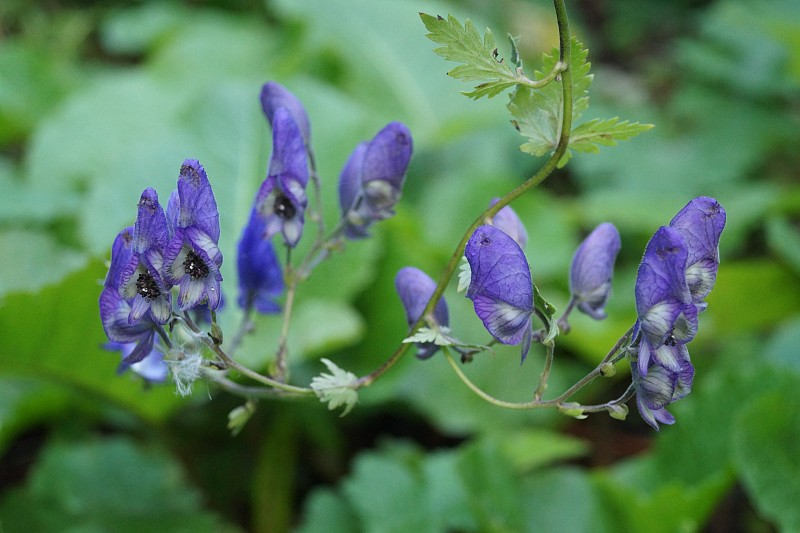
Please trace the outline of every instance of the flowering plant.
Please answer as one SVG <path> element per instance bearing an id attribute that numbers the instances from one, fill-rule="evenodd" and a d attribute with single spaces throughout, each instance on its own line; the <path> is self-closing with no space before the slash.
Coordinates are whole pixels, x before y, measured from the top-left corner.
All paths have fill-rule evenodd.
<path id="1" fill-rule="evenodd" d="M 249 401 L 230 418 L 235 433 L 246 423 L 256 398 L 316 396 L 332 408 L 343 405 L 347 414 L 358 401 L 358 391 L 382 377 L 415 343 L 419 359 L 430 359 L 440 352 L 463 382 L 489 403 L 515 409 L 555 408 L 578 419 L 602 410 L 617 418 L 626 418 L 628 401 L 635 395 L 640 415 L 654 428 L 675 422 L 666 407 L 690 393 L 694 372 L 686 346 L 696 335 L 699 315 L 715 282 L 719 259 L 718 247 L 726 212 L 713 197 L 697 197 L 655 233 L 644 251 L 635 286 L 636 321 L 591 372 L 556 397 L 544 398 L 559 336 L 570 332 L 569 314 L 575 309 L 598 321 L 606 318 L 616 257 L 621 249 L 621 234 L 610 221 L 598 225 L 576 249 L 569 270 L 570 299 L 560 316 L 536 284 L 525 252 L 530 233 L 509 204 L 569 162 L 574 152 L 592 152 L 650 129 L 650 125 L 612 119 L 577 122 L 588 106 L 589 68 L 585 47 L 571 36 L 563 0 L 554 0 L 560 43 L 530 78 L 526 75 L 513 38 L 511 60 L 502 61 L 490 30 L 482 36 L 469 21 L 420 14 L 439 55 L 461 64 L 448 74 L 477 84 L 467 97 L 489 99 L 509 89 L 512 123 L 526 139 L 521 150 L 536 156 L 550 154 L 545 164 L 529 179 L 504 196 L 492 199 L 466 231 L 437 282 L 413 265 L 400 269 L 394 281 L 410 333 L 380 367 L 361 378 L 322 358 L 328 369 L 305 386 L 290 384 L 289 334 L 298 288 L 321 263 L 353 242 L 369 237 L 372 226 L 394 216 L 413 157 L 412 133 L 406 125 L 395 120 L 355 147 L 341 170 L 338 185 L 340 214 L 331 230 L 325 228 L 320 174 L 312 144 L 310 118 L 300 98 L 274 80 L 263 85 L 260 94 L 261 109 L 271 129 L 272 149 L 265 178 L 256 193 L 238 244 L 236 261 L 241 324 L 234 336 L 225 335 L 217 314 L 224 314 L 220 214 L 209 177 L 199 161 L 187 158 L 180 167 L 177 185 L 164 210 L 152 187 L 142 193 L 135 225 L 120 232 L 113 245 L 111 262 L 100 298 L 101 320 L 110 342 L 124 353 L 120 371 L 130 368 L 150 381 L 163 380 L 169 369 L 181 395 L 191 393 L 194 381 L 203 378 Z M 509 402 L 495 398 L 476 385 L 452 357 L 455 351 L 466 364 L 497 343 L 520 346 L 521 364 L 538 344 L 544 351 L 544 366 L 531 401 Z M 237 361 L 236 348 L 255 327 L 254 314 L 282 313 L 282 323 L 270 372 L 264 374 Z M 460 285 L 490 337 L 483 345 L 458 340 L 443 294 L 461 256 Z M 621 398 L 595 405 L 581 405 L 571 398 L 599 376 L 610 376 L 623 358 L 631 363 L 631 384 Z M 309 220 L 318 223 L 317 236 L 309 246 L 300 247 Z M 234 371 L 256 384 L 247 386 L 232 378 Z"/>

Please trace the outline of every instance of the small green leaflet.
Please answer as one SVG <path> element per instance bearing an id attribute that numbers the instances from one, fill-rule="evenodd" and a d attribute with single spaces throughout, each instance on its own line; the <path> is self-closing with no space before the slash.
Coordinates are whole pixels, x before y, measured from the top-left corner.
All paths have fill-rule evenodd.
<path id="1" fill-rule="evenodd" d="M 452 340 L 448 335 L 449 329 L 442 327 L 436 328 L 420 327 L 414 334 L 406 338 L 401 342 L 406 343 L 433 343 L 439 346 L 445 346 L 453 344 Z"/>
<path id="2" fill-rule="evenodd" d="M 522 151 L 538 157 L 551 153 L 558 144 L 563 108 L 563 99 L 561 82 L 548 84 L 540 89 L 518 86 L 508 105 L 510 112 L 514 118 L 512 123 L 528 141 L 521 146 Z M 599 152 L 599 146 L 614 146 L 617 141 L 626 140 L 653 127 L 649 124 L 641 124 L 613 118 L 611 119 L 594 119 L 574 127 L 571 133 L 569 149 L 559 163 L 559 168 L 563 167 L 572 156 L 572 150 L 590 153 Z M 571 58 L 570 65 L 573 83 L 573 123 L 577 122 L 581 115 L 588 109 L 589 103 L 588 89 L 593 80 L 593 75 L 589 73 L 591 65 L 587 60 L 588 50 L 574 37 L 571 41 Z M 559 50 L 555 47 L 551 53 L 543 55 L 541 71 L 536 71 L 535 76 L 539 77 L 551 70 L 559 59 Z"/>
<path id="3" fill-rule="evenodd" d="M 462 292 L 468 288 L 471 282 L 471 268 L 465 256 L 462 256 L 458 274 L 458 281 L 457 292 Z"/>
<path id="4" fill-rule="evenodd" d="M 332 410 L 340 406 L 344 405 L 344 409 L 341 416 L 348 414 L 358 401 L 358 394 L 355 388 L 358 379 L 353 373 L 343 370 L 330 360 L 323 358 L 321 360 L 327 367 L 331 374 L 323 373 L 312 379 L 310 386 L 321 401 L 328 404 L 328 408 Z"/>
<path id="5" fill-rule="evenodd" d="M 427 37 L 441 46 L 433 51 L 448 60 L 463 64 L 448 72 L 448 76 L 466 81 L 483 81 L 470 92 L 462 93 L 471 98 L 476 99 L 486 96 L 490 98 L 509 88 L 527 80 L 524 75 L 498 57 L 498 51 L 493 34 L 488 28 L 483 37 L 468 18 L 463 26 L 454 16 L 450 15 L 446 18 L 420 13 L 420 17 L 429 33 Z"/>

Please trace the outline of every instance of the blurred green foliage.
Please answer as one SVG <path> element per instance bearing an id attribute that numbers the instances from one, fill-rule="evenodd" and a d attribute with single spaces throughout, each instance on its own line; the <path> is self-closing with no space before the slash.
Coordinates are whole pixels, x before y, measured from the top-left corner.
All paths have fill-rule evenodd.
<path id="1" fill-rule="evenodd" d="M 769 531 L 800 531 L 800 434 L 800 151 L 800 6 L 796 0 L 621 1 L 570 4 L 574 32 L 588 47 L 595 77 L 586 119 L 615 116 L 657 125 L 652 131 L 596 154 L 577 154 L 564 169 L 514 205 L 531 233 L 526 253 L 544 296 L 561 308 L 567 301 L 566 269 L 579 238 L 601 221 L 614 221 L 624 238 L 607 321 L 598 324 L 578 316 L 560 346 L 549 390 L 558 392 L 588 371 L 634 320 L 632 292 L 636 266 L 648 236 L 696 194 L 714 195 L 728 211 L 719 278 L 691 350 L 697 371 L 694 393 L 674 407 L 678 423 L 655 434 L 632 413 L 624 423 L 596 415 L 580 422 L 549 413 L 506 412 L 480 401 L 457 380 L 443 359 L 405 360 L 365 392 L 354 412 L 342 420 L 317 403 L 265 402 L 236 439 L 226 433 L 226 415 L 240 400 L 198 385 L 192 398 L 180 400 L 169 386 L 144 387 L 130 375 L 116 375 L 116 356 L 106 352 L 96 304 L 111 242 L 119 229 L 132 223 L 140 190 L 152 185 L 166 198 L 186 157 L 198 158 L 209 173 L 221 211 L 224 288 L 229 301 L 235 300 L 235 244 L 267 165 L 271 140 L 256 97 L 263 81 L 277 80 L 301 97 L 309 112 L 328 222 L 337 218 L 336 178 L 351 149 L 390 120 L 403 120 L 414 134 L 415 152 L 398 216 L 376 227 L 372 240 L 353 243 L 320 268 L 302 289 L 290 339 L 293 379 L 304 384 L 321 371 L 321 354 L 360 375 L 382 363 L 407 332 L 392 281 L 398 268 L 411 264 L 437 276 L 465 228 L 487 204 L 532 173 L 542 161 L 523 154 L 501 97 L 474 102 L 458 94 L 469 87 L 444 75 L 452 67 L 434 54 L 417 12 L 448 15 L 519 35 L 525 64 L 531 66 L 558 41 L 550 7 L 516 0 L 498 3 L 377 0 L 91 3 L 72 1 L 37 3 L 10 0 L 0 5 L 0 393 L 0 529 L 7 531 L 284 531 Z M 502 348 L 465 369 L 486 391 L 508 400 L 526 399 L 537 382 L 542 353 L 533 353 L 521 368 L 513 351 Z M 262 317 L 238 354 L 248 366 L 268 366 L 279 326 L 275 317 Z M 448 290 L 454 332 L 467 341 L 484 342 L 481 325 L 464 298 Z M 604 401 L 626 387 L 622 372 L 588 391 L 583 399 Z M 230 332 L 239 319 L 232 303 L 223 316 L 223 327 Z"/>

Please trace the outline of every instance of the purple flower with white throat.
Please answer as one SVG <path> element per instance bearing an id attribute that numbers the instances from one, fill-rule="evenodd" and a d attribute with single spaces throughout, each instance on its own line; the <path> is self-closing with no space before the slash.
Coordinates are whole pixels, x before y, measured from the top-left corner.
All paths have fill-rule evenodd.
<path id="1" fill-rule="evenodd" d="M 253 209 L 248 223 L 245 227 L 238 245 L 237 266 L 240 292 L 238 302 L 243 309 L 255 308 L 259 313 L 272 313 L 280 311 L 280 307 L 275 300 L 282 293 L 284 288 L 283 273 L 271 241 L 263 238 L 265 223 Z"/>
<path id="2" fill-rule="evenodd" d="M 703 300 L 711 291 L 715 283 L 719 262 L 719 241 L 726 222 L 726 212 L 714 198 L 706 197 L 698 197 L 689 202 L 670 222 L 670 226 L 678 230 L 682 235 L 686 243 L 688 253 L 686 269 L 686 280 L 694 303 L 703 311 L 706 305 Z"/>
<path id="3" fill-rule="evenodd" d="M 275 110 L 272 118 L 273 136 L 273 147 L 267 175 L 256 196 L 255 207 L 259 217 L 263 219 L 265 226 L 263 238 L 268 239 L 278 233 L 282 234 L 285 244 L 290 247 L 295 247 L 302 236 L 304 221 L 304 214 L 308 201 L 305 190 L 309 179 L 308 152 L 301 131 L 288 108 L 280 107 Z"/>
<path id="4" fill-rule="evenodd" d="M 407 322 L 410 327 L 418 321 L 436 288 L 436 284 L 425 272 L 413 267 L 406 267 L 398 271 L 395 280 L 395 286 L 406 313 Z M 439 326 L 445 327 L 449 326 L 449 313 L 445 299 L 441 298 L 433 309 L 433 318 Z M 432 356 L 439 348 L 435 343 L 417 343 L 418 350 L 417 357 L 421 359 L 426 359 Z"/>
<path id="5" fill-rule="evenodd" d="M 523 251 L 514 239 L 496 227 L 485 225 L 476 229 L 466 245 L 465 254 L 471 270 L 471 280 L 466 294 L 473 302 L 475 311 L 489 332 L 501 343 L 514 345 L 522 343 L 521 358 L 524 363 L 532 340 L 533 289 L 530 270 Z"/>
<path id="6" fill-rule="evenodd" d="M 281 85 L 275 82 L 269 82 L 263 85 L 260 95 L 260 100 L 263 112 L 273 129 L 274 115 L 276 110 L 283 107 L 287 109 L 298 126 L 301 132 L 306 145 L 309 146 L 311 141 L 310 121 L 304 107 L 299 99 L 291 92 Z"/>
<path id="7" fill-rule="evenodd" d="M 165 273 L 166 277 L 171 283 L 179 286 L 178 304 L 181 310 L 185 311 L 205 302 L 209 309 L 216 310 L 219 306 L 221 295 L 220 291 L 222 255 L 218 247 L 220 231 L 219 218 L 216 201 L 204 168 L 197 160 L 186 159 L 181 167 L 176 191 L 169 200 L 167 217 L 172 227 L 173 235 L 164 253 Z"/>
<path id="8" fill-rule="evenodd" d="M 604 309 L 611 290 L 611 283 L 615 261 L 621 246 L 620 234 L 612 223 L 601 223 L 583 241 L 574 254 L 570 270 L 570 288 L 572 297 L 579 310 L 597 320 L 605 319 L 606 315 Z"/>
<path id="9" fill-rule="evenodd" d="M 352 239 L 362 238 L 368 236 L 367 228 L 374 222 L 386 219 L 394 215 L 394 208 L 401 195 L 406 173 L 413 150 L 413 143 L 410 131 L 405 125 L 399 122 L 392 122 L 379 131 L 371 141 L 359 144 L 351 154 L 341 173 L 339 183 L 339 194 L 342 216 L 345 222 L 344 232 L 346 237 Z"/>
<path id="10" fill-rule="evenodd" d="M 670 404 L 688 395 L 691 391 L 694 374 L 694 370 L 687 353 L 685 358 L 680 359 L 680 366 L 674 371 L 650 361 L 646 375 L 642 375 L 639 370 L 638 364 L 632 363 L 631 368 L 633 383 L 636 393 L 637 406 L 641 416 L 654 429 L 659 430 L 659 423 L 670 425 L 675 422 L 675 417 L 665 408 Z"/>
<path id="11" fill-rule="evenodd" d="M 164 279 L 163 272 L 165 247 L 169 238 L 166 217 L 155 190 L 149 187 L 142 193 L 138 206 L 138 212 L 130 245 L 131 252 L 126 264 L 122 265 L 119 274 L 119 292 L 123 299 L 130 304 L 129 324 L 140 322 L 147 313 L 157 324 L 163 324 L 168 321 L 172 310 L 171 305 L 170 284 Z"/>
<path id="12" fill-rule="evenodd" d="M 495 214 L 489 222 L 490 224 L 504 232 L 517 242 L 523 251 L 527 243 L 528 237 L 526 228 L 517 214 L 510 206 L 506 205 Z M 491 201 L 490 206 L 493 206 L 501 199 L 495 198 Z"/>
<path id="13" fill-rule="evenodd" d="M 122 297 L 120 290 L 121 274 L 133 257 L 134 227 L 128 227 L 121 231 L 116 237 L 112 247 L 111 262 L 99 300 L 99 307 L 102 324 L 107 337 L 112 342 L 114 347 L 124 348 L 123 359 L 119 368 L 120 372 L 137 363 L 154 356 L 154 348 L 156 324 L 149 315 L 142 316 L 140 320 L 134 323 L 130 323 L 131 305 Z"/>
<path id="14" fill-rule="evenodd" d="M 672 372 L 678 372 L 689 356 L 683 345 L 691 341 L 697 331 L 697 309 L 693 303 L 686 281 L 685 270 L 688 253 L 686 244 L 679 230 L 666 226 L 661 226 L 648 243 L 638 271 L 635 286 L 635 298 L 638 318 L 634 336 L 640 336 L 638 352 L 638 371 L 643 376 L 648 375 L 651 359 L 658 365 Z"/>

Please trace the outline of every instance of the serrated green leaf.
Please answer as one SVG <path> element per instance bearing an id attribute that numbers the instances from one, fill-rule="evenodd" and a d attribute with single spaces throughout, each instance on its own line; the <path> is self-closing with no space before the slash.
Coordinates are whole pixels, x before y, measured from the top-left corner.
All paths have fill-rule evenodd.
<path id="1" fill-rule="evenodd" d="M 463 25 L 451 14 L 446 18 L 420 13 L 421 19 L 430 33 L 426 37 L 441 45 L 433 51 L 448 60 L 464 64 L 448 72 L 448 76 L 465 81 L 482 81 L 472 92 L 463 92 L 468 97 L 478 99 L 484 96 L 490 98 L 519 83 L 525 79 L 499 57 L 496 43 L 491 30 L 487 28 L 483 37 L 468 18 Z"/>
<path id="2" fill-rule="evenodd" d="M 340 406 L 344 405 L 344 409 L 341 416 L 348 414 L 358 401 L 358 394 L 353 386 L 357 381 L 357 377 L 353 373 L 343 370 L 330 360 L 324 358 L 320 360 L 327 366 L 331 373 L 329 374 L 323 372 L 318 376 L 313 378 L 310 385 L 322 403 L 328 403 L 328 408 L 332 410 Z"/>
<path id="3" fill-rule="evenodd" d="M 538 157 L 554 150 L 559 140 L 563 105 L 562 83 L 559 81 L 548 84 L 539 90 L 521 86 L 515 91 L 508 105 L 509 110 L 514 118 L 513 123 L 523 136 L 527 137 L 528 141 L 520 147 L 522 151 Z M 573 122 L 587 109 L 589 104 L 588 91 L 593 76 L 589 74 L 591 64 L 586 61 L 588 51 L 578 39 L 572 38 L 571 45 L 570 69 L 572 73 L 573 93 Z M 535 72 L 535 78 L 540 78 L 553 69 L 558 61 L 560 56 L 558 48 L 554 48 L 551 53 L 543 55 L 541 69 Z"/>
<path id="4" fill-rule="evenodd" d="M 569 148 L 580 152 L 591 153 L 597 153 L 600 146 L 614 146 L 619 141 L 626 140 L 643 132 L 653 128 L 653 124 L 641 124 L 637 122 L 631 122 L 614 117 L 609 119 L 594 119 L 584 123 L 573 129 L 570 139 Z"/>

